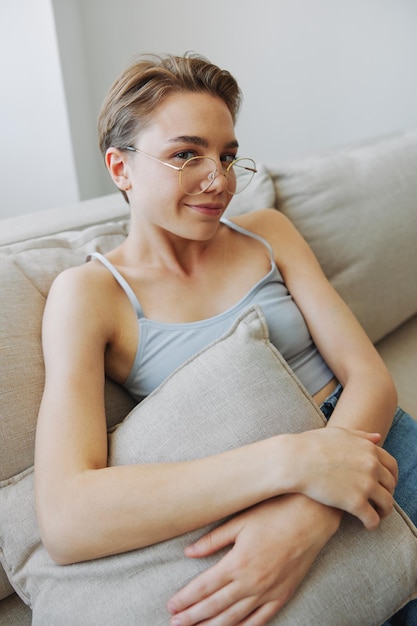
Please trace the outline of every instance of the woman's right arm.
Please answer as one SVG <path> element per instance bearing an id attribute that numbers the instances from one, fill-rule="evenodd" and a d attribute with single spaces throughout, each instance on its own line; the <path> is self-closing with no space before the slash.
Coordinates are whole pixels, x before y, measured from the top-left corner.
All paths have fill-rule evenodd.
<path id="1" fill-rule="evenodd" d="M 288 486 L 284 475 L 278 476 L 282 465 L 274 460 L 282 456 L 279 439 L 213 457 L 184 463 L 134 465 L 107 467 L 107 437 L 104 402 L 105 354 L 111 344 L 118 338 L 111 297 L 103 295 L 104 290 L 97 271 L 94 275 L 84 267 L 62 273 L 53 284 L 45 309 L 42 336 L 46 374 L 45 388 L 39 414 L 36 439 L 35 470 L 36 506 L 42 538 L 52 557 L 61 564 L 94 558 L 148 545 L 205 525 L 267 498 Z M 246 457 L 251 463 L 242 462 Z"/>
<path id="2" fill-rule="evenodd" d="M 327 503 L 348 510 L 348 505 L 339 494 L 364 478 L 358 474 L 362 459 L 375 459 L 369 486 L 373 492 L 381 491 L 380 508 L 391 489 L 389 475 L 393 474 L 384 452 L 368 441 L 370 435 L 358 436 L 338 428 L 327 435 L 310 434 L 316 443 L 309 452 L 308 435 L 282 435 L 209 458 L 179 463 L 131 465 L 107 467 L 107 437 L 104 402 L 105 356 L 110 345 L 118 339 L 112 299 L 104 295 L 103 285 L 85 269 L 78 268 L 64 273 L 54 283 L 46 306 L 43 327 L 43 339 L 46 379 L 37 428 L 35 462 L 35 482 L 37 514 L 43 542 L 53 559 L 63 564 L 114 554 L 149 545 L 206 525 L 274 496 L 291 492 L 303 492 L 311 488 L 309 477 L 316 459 L 321 456 L 321 486 L 316 484 L 314 497 L 320 501 L 321 494 Z M 338 475 L 336 469 L 341 444 L 347 452 L 347 465 Z M 370 493 L 363 493 L 358 516 L 369 506 Z M 301 449 L 304 463 L 298 463 Z"/>

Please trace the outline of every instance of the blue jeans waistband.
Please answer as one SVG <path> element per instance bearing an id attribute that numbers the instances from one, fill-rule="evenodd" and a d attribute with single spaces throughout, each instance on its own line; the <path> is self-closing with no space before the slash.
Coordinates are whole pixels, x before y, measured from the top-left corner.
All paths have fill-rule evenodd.
<path id="1" fill-rule="evenodd" d="M 342 384 L 338 384 L 334 391 L 327 397 L 321 405 L 320 408 L 326 419 L 328 420 L 331 416 L 335 408 L 343 390 Z"/>

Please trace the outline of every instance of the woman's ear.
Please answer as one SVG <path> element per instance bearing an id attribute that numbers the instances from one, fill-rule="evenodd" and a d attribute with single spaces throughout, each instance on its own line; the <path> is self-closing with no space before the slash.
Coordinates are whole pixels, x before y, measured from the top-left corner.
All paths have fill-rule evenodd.
<path id="1" fill-rule="evenodd" d="M 123 191 L 127 191 L 131 188 L 130 175 L 130 171 L 128 157 L 124 151 L 118 149 L 118 148 L 111 147 L 107 149 L 105 156 L 105 163 L 108 170 L 113 181 L 118 188 Z"/>

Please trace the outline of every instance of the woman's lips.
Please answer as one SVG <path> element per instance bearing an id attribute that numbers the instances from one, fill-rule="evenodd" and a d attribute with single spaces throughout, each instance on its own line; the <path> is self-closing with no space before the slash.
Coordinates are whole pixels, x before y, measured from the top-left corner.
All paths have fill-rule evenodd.
<path id="1" fill-rule="evenodd" d="M 189 208 L 207 216 L 217 217 L 223 213 L 224 209 L 223 204 L 217 203 L 194 204 L 186 203 Z"/>

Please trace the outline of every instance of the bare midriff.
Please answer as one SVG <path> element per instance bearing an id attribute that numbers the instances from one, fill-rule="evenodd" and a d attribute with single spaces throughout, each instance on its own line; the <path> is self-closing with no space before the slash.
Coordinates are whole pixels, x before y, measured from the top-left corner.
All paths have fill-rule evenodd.
<path id="1" fill-rule="evenodd" d="M 332 378 L 324 387 L 313 396 L 313 398 L 318 405 L 320 406 L 324 401 L 336 388 L 338 384 L 338 382 L 336 378 Z"/>

